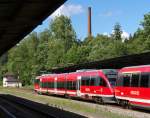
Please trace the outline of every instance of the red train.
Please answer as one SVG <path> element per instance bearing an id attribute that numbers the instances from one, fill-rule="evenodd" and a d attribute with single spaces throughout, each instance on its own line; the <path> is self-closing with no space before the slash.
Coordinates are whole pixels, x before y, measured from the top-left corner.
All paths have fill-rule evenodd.
<path id="1" fill-rule="evenodd" d="M 138 107 L 141 107 L 150 109 L 150 65 L 144 65 L 144 66 L 126 67 L 121 69 L 118 74 L 118 78 L 116 83 L 115 92 L 115 96 L 117 100 L 117 101 L 120 105 L 127 106 L 134 105 Z"/>
<path id="2" fill-rule="evenodd" d="M 115 102 L 125 107 L 133 105 L 142 107 L 150 109 L 150 65 L 146 65 L 144 66 L 126 67 L 119 70 L 113 69 L 91 70 L 83 70 L 71 73 L 57 74 L 51 74 L 39 76 L 35 79 L 35 90 L 39 93 L 45 93 L 50 94 L 63 95 L 67 97 L 77 97 L 90 100 L 93 100 L 99 103 L 110 102 Z"/>
<path id="3" fill-rule="evenodd" d="M 117 76 L 117 70 L 113 69 L 104 69 L 102 70 L 82 70 L 75 72 L 71 73 L 57 74 L 51 74 L 39 76 L 35 79 L 35 91 L 37 91 L 39 93 L 45 93 L 52 94 L 63 95 L 67 97 L 77 97 L 90 100 L 95 100 L 95 101 L 100 103 L 114 101 L 115 99 L 114 92 L 114 88 L 113 88 L 115 84 Z"/>

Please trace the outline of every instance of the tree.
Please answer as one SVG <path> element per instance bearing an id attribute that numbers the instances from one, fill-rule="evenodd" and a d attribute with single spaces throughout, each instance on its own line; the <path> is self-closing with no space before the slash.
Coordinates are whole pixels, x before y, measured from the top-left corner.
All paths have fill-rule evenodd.
<path id="1" fill-rule="evenodd" d="M 51 34 L 50 33 L 49 29 L 45 29 L 44 31 L 39 33 L 39 43 L 37 48 L 37 52 L 36 56 L 37 60 L 37 64 L 36 68 L 37 66 L 37 71 L 43 71 L 43 70 L 47 69 L 46 66 L 48 58 L 49 48 L 48 43 L 50 39 Z M 36 72 L 38 73 L 40 72 Z"/>
<path id="2" fill-rule="evenodd" d="M 92 48 L 91 49 L 89 53 L 88 59 L 91 61 L 98 60 L 102 60 L 106 58 L 109 58 L 110 57 L 109 52 L 110 54 L 109 49 L 109 47 L 112 42 L 113 44 L 113 40 L 111 40 L 111 38 L 107 36 L 100 34 L 99 34 L 94 38 L 96 39 L 92 40 L 90 45 L 88 45 Z"/>
<path id="3" fill-rule="evenodd" d="M 89 56 L 90 48 L 89 50 L 88 46 L 83 45 L 79 46 L 81 45 L 74 44 L 70 49 L 65 56 L 66 62 L 66 64 L 75 64 L 84 63 L 88 61 L 87 57 Z"/>
<path id="4" fill-rule="evenodd" d="M 114 27 L 114 31 L 112 35 L 113 39 L 118 40 L 122 40 L 121 36 L 122 34 L 122 32 L 121 27 L 119 23 L 116 23 Z"/>
<path id="5" fill-rule="evenodd" d="M 71 19 L 66 16 L 60 15 L 62 16 L 57 17 L 51 22 L 50 27 L 51 32 L 52 36 L 52 39 L 57 40 L 59 40 L 62 44 L 64 47 L 64 52 L 66 53 L 71 47 L 74 42 L 76 42 L 76 34 L 73 28 L 71 23 Z"/>
<path id="6" fill-rule="evenodd" d="M 66 16 L 61 15 L 63 16 L 56 17 L 51 23 L 49 28 L 50 30 L 50 40 L 48 42 L 48 46 L 49 50 L 48 53 L 47 68 L 52 68 L 52 67 L 66 64 L 67 60 L 65 59 L 67 58 L 66 55 L 67 53 L 73 45 L 75 43 L 77 43 L 76 34 L 72 26 L 70 18 L 66 17 L 68 16 Z"/>
<path id="7" fill-rule="evenodd" d="M 140 25 L 143 27 L 137 29 L 137 30 L 134 34 L 132 38 L 132 42 L 131 40 L 130 43 L 128 45 L 129 50 L 130 54 L 139 53 L 146 52 L 144 51 L 149 51 L 150 49 L 150 42 L 149 44 L 150 40 L 150 12 L 144 15 L 144 19 L 142 21 Z"/>
<path id="8" fill-rule="evenodd" d="M 64 63 L 64 55 L 65 55 L 64 51 L 64 47 L 61 42 L 62 41 L 54 40 L 50 40 L 48 43 L 48 54 L 47 61 L 46 65 L 47 69 L 52 69 L 50 68 L 55 67 Z"/>
<path id="9" fill-rule="evenodd" d="M 146 14 L 145 13 L 143 21 L 141 23 L 142 26 L 145 34 L 145 36 L 149 36 L 150 34 L 150 12 Z"/>

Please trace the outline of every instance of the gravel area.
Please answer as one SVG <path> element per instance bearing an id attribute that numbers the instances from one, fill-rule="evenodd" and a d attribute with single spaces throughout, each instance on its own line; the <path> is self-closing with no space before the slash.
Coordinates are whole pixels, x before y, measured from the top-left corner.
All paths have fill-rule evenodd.
<path id="1" fill-rule="evenodd" d="M 82 104 L 84 104 L 88 106 L 88 107 L 92 107 L 95 108 L 96 111 L 102 110 L 115 113 L 125 116 L 128 116 L 132 118 L 150 118 L 150 110 L 148 114 L 148 111 L 140 111 L 136 110 L 138 111 L 131 109 L 124 109 L 119 106 L 119 107 L 116 105 L 109 105 L 111 104 L 103 105 L 99 105 L 91 103 L 80 102 Z M 73 102 L 78 102 L 79 103 L 79 101 L 75 101 Z"/>
<path id="2" fill-rule="evenodd" d="M 29 96 L 31 95 L 35 97 L 35 98 L 38 97 L 43 99 L 42 101 L 36 100 L 34 100 L 42 103 L 50 105 L 48 106 L 54 105 L 52 106 L 56 105 L 56 106 L 61 108 L 65 110 L 72 111 L 72 112 L 87 116 L 90 118 L 111 118 L 116 118 L 114 115 L 114 117 L 110 116 L 112 117 L 109 117 L 110 112 L 111 113 L 118 114 L 122 117 L 117 117 L 117 118 L 121 118 L 124 117 L 122 118 L 150 118 L 150 111 L 148 112 L 149 111 L 145 111 L 147 112 L 143 111 L 128 109 L 124 109 L 119 106 L 112 104 L 99 105 L 94 103 L 88 102 L 69 99 L 69 100 L 64 98 L 52 96 L 40 95 L 35 94 L 33 91 L 29 91 L 26 93 L 24 92 L 26 91 L 21 90 L 17 90 L 15 91 L 20 97 L 21 95 L 22 94 L 27 94 Z M 72 108 L 69 108 L 71 107 L 66 105 L 62 106 L 62 104 L 50 103 L 46 103 L 48 102 L 43 100 L 45 99 L 50 101 L 53 100 L 60 101 L 62 100 L 67 101 L 71 103 L 76 104 L 80 106 L 84 106 L 87 110 L 88 108 L 91 109 L 91 108 L 93 109 L 92 112 L 88 111 L 86 112 L 82 112 L 85 110 L 76 110 Z M 8 91 L 8 93 L 13 94 L 13 93 L 10 89 L 6 91 Z M 108 113 L 108 116 L 107 114 L 103 114 L 103 112 Z"/>

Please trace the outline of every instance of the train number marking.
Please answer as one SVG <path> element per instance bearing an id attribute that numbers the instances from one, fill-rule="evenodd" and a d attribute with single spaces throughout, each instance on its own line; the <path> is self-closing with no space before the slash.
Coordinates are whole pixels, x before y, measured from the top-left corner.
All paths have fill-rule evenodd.
<path id="1" fill-rule="evenodd" d="M 133 95 L 139 95 L 139 91 L 130 91 L 130 94 Z"/>

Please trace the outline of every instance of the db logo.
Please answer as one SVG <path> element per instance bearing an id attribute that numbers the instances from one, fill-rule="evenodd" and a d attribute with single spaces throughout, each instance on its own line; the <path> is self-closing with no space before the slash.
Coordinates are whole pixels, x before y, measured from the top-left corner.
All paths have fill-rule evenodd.
<path id="1" fill-rule="evenodd" d="M 103 89 L 101 87 L 100 92 L 103 92 Z"/>
<path id="2" fill-rule="evenodd" d="M 88 88 L 86 88 L 85 91 L 90 91 L 90 89 Z"/>

